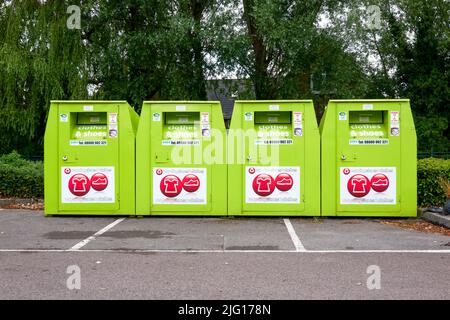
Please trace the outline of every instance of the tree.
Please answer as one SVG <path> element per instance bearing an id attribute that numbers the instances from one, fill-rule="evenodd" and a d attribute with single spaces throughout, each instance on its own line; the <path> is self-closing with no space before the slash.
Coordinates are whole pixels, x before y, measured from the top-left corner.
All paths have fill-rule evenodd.
<path id="1" fill-rule="evenodd" d="M 4 2 L 0 7 L 0 133 L 0 153 L 5 153 L 14 148 L 19 149 L 26 154 L 33 154 L 39 151 L 42 144 L 48 107 L 51 99 L 78 99 L 87 97 L 86 85 L 87 81 L 87 73 L 79 66 L 83 63 L 84 47 L 80 38 L 80 34 L 66 28 L 67 15 L 65 1 L 57 0 L 44 2 L 27 0 Z"/>
<path id="2" fill-rule="evenodd" d="M 346 43 L 348 50 L 353 51 L 363 67 L 368 77 L 367 87 L 367 96 L 373 98 L 409 98 L 415 119 L 418 138 L 418 148 L 422 151 L 448 151 L 450 148 L 448 124 L 450 120 L 449 104 L 450 90 L 449 68 L 450 52 L 448 23 L 450 6 L 446 0 L 350 0 L 344 4 L 331 16 L 332 26 L 329 30 L 332 37 Z M 375 18 L 374 13 L 379 13 L 379 19 L 375 19 L 377 24 L 371 25 Z"/>

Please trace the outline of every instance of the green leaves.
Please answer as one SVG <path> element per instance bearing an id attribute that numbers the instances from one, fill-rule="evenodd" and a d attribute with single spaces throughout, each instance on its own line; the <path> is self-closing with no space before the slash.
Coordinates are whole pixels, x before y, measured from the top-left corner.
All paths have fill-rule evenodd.
<path id="1" fill-rule="evenodd" d="M 247 85 L 230 88 L 215 88 L 234 98 L 280 99 L 313 98 L 317 103 L 316 107 L 323 107 L 330 98 L 409 98 L 418 121 L 418 146 L 432 146 L 435 151 L 449 151 L 449 132 L 442 117 L 450 124 L 450 72 L 450 49 L 449 6 L 447 0 L 309 0 L 305 1 L 285 0 L 174 0 L 162 1 L 152 0 L 102 1 L 98 0 L 56 1 L 15 0 L 0 4 L 0 155 L 17 148 L 21 153 L 36 154 L 42 150 L 42 140 L 50 99 L 82 99 L 127 100 L 138 112 L 143 100 L 206 100 L 206 89 L 217 86 L 208 79 L 238 78 Z M 81 10 L 81 30 L 69 30 L 66 25 L 68 4 L 79 5 Z M 379 28 L 368 28 L 371 17 L 370 5 L 379 7 Z M 420 119 L 434 115 L 428 126 Z"/>
<path id="2" fill-rule="evenodd" d="M 418 160 L 417 176 L 418 178 L 418 205 L 423 207 L 432 206 L 442 206 L 446 200 L 446 194 L 443 189 L 441 180 L 443 179 L 450 180 L 450 160 L 446 160 L 433 158 L 424 159 Z"/>
<path id="3" fill-rule="evenodd" d="M 10 154 L 6 155 L 0 157 L 0 197 L 38 198 L 43 198 L 44 192 L 44 181 L 43 162 L 32 162 L 24 159 L 15 151 Z"/>

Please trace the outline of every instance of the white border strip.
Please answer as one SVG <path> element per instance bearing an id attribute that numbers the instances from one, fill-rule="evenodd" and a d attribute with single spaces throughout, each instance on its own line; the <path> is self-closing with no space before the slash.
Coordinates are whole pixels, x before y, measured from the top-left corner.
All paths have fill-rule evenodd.
<path id="1" fill-rule="evenodd" d="M 295 230 L 290 221 L 288 218 L 284 218 L 286 219 L 283 219 L 289 234 L 297 252 L 305 252 L 306 250 L 301 241 L 297 235 Z"/>
<path id="2" fill-rule="evenodd" d="M 79 250 L 90 242 L 96 239 L 96 238 L 109 230 L 124 220 L 126 219 L 124 218 L 120 218 L 105 227 L 94 234 L 94 235 L 87 238 L 78 243 L 69 249 L 68 251 L 77 251 Z"/>
<path id="3" fill-rule="evenodd" d="M 0 249 L 0 253 L 18 253 L 22 252 L 35 253 L 69 253 L 73 252 L 82 253 L 98 252 L 105 253 L 130 253 L 128 254 L 137 253 L 228 253 L 297 253 L 301 254 L 305 253 L 320 254 L 329 254 L 352 253 L 362 254 L 367 253 L 433 253 L 450 254 L 450 250 L 307 250 L 303 251 L 291 250 L 206 250 L 192 250 L 184 249 L 186 250 L 168 249 L 90 249 L 79 250 L 67 249 Z"/>

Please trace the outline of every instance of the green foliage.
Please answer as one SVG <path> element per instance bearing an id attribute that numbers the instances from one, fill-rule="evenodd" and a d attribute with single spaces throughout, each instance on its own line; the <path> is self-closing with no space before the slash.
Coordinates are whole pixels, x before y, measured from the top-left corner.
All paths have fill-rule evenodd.
<path id="1" fill-rule="evenodd" d="M 0 156 L 0 197 L 38 198 L 43 198 L 44 190 L 44 182 L 43 163 L 39 161 L 37 162 L 28 161 L 22 158 L 18 153 L 14 151 L 11 154 Z"/>
<path id="2" fill-rule="evenodd" d="M 417 172 L 418 178 L 418 205 L 423 207 L 430 206 L 442 206 L 446 200 L 446 195 L 441 184 L 441 179 L 450 180 L 450 160 L 431 158 L 418 160 L 418 168 Z"/>
<path id="3" fill-rule="evenodd" d="M 82 99 L 127 100 L 138 112 L 143 100 L 205 100 L 209 89 L 227 82 L 209 82 L 208 79 L 237 78 L 246 85 L 228 89 L 228 94 L 237 98 L 278 99 L 313 98 L 321 107 L 331 98 L 410 98 L 418 129 L 419 148 L 426 151 L 448 151 L 450 142 L 450 111 L 450 58 L 449 4 L 447 0 L 307 0 L 303 1 L 291 0 L 127 0 L 123 1 L 75 0 L 38 1 L 34 0 L 12 0 L 0 2 L 0 154 L 16 149 L 22 154 L 32 155 L 41 152 L 49 104 L 52 99 Z M 79 5 L 81 10 L 81 30 L 71 30 L 66 27 L 68 5 Z M 371 18 L 368 8 L 375 5 L 380 8 L 381 18 L 379 27 L 371 28 L 366 24 Z"/>
<path id="4" fill-rule="evenodd" d="M 446 115 L 431 115 L 425 116 L 415 116 L 415 126 L 417 134 L 418 142 L 418 151 L 421 152 L 448 152 L 450 149 L 450 140 L 443 134 L 448 127 L 448 121 Z"/>
<path id="5" fill-rule="evenodd" d="M 87 97 L 86 83 L 87 71 L 79 67 L 83 64 L 84 47 L 79 33 L 71 31 L 66 27 L 67 7 L 65 1 L 26 1 L 13 1 L 0 5 L 0 133 L 0 154 L 10 152 L 13 148 L 18 148 L 28 153 L 33 153 L 42 147 L 44 128 L 50 100 L 55 99 L 79 99 Z"/>

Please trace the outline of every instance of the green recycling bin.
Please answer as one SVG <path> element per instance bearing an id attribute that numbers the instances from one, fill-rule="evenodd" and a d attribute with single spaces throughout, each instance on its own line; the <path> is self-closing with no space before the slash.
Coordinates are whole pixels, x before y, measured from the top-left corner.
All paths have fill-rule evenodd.
<path id="1" fill-rule="evenodd" d="M 409 100 L 330 100 L 320 124 L 321 137 L 322 187 L 322 216 L 370 216 L 415 217 L 417 213 L 417 186 L 416 165 L 417 150 L 415 130 Z"/>
<path id="2" fill-rule="evenodd" d="M 138 123 L 138 116 L 126 101 L 52 101 L 47 122 L 44 141 L 45 215 L 135 215 L 135 135 Z"/>
<path id="3" fill-rule="evenodd" d="M 232 216 L 246 215 L 269 216 L 320 216 L 320 139 L 315 112 L 312 101 L 286 101 L 236 101 L 234 107 L 228 138 L 228 214 Z"/>
<path id="4" fill-rule="evenodd" d="M 227 177 L 226 154 L 226 132 L 220 102 L 150 101 L 143 104 L 137 136 L 137 144 L 136 183 L 137 187 L 136 210 L 138 215 L 219 215 L 223 216 L 227 214 Z"/>

